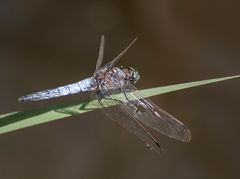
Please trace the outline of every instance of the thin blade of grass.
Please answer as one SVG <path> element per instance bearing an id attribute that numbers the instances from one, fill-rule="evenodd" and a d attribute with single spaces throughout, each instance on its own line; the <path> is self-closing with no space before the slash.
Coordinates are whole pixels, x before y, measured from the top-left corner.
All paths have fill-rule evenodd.
<path id="1" fill-rule="evenodd" d="M 23 111 L 12 112 L 7 114 L 0 115 L 0 134 L 6 133 L 12 131 L 44 123 L 56 120 L 83 113 L 92 111 L 97 109 L 101 107 L 96 100 L 91 101 L 77 101 L 65 104 L 51 106 L 43 108 L 38 109 L 34 109 Z M 148 97 L 171 92 L 208 84 L 236 78 L 240 78 L 240 74 L 239 75 L 227 77 L 211 79 L 206 80 L 191 82 L 165 86 L 140 90 L 141 93 Z"/>

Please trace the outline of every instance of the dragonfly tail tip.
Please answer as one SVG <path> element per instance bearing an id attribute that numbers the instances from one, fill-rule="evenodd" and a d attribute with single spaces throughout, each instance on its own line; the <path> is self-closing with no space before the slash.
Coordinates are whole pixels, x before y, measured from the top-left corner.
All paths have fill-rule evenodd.
<path id="1" fill-rule="evenodd" d="M 20 97 L 16 100 L 19 102 L 24 102 L 25 101 L 23 97 Z"/>

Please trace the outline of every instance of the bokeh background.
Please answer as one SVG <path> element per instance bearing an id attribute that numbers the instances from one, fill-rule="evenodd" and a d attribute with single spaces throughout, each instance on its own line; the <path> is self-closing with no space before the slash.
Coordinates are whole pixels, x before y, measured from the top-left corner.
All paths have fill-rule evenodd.
<path id="1" fill-rule="evenodd" d="M 81 94 L 43 102 L 20 104 L 15 99 L 24 94 L 77 81 L 91 75 L 94 71 L 101 34 L 106 34 L 105 63 L 115 57 L 135 36 L 139 37 L 137 43 L 133 46 L 119 63 L 124 66 L 133 66 L 141 73 L 141 79 L 137 85 L 139 89 L 239 74 L 240 58 L 240 14 L 238 1 L 232 0 L 228 1 L 216 0 L 208 1 L 198 0 L 194 1 L 186 0 L 179 1 L 175 0 L 141 0 L 137 1 L 117 0 L 77 0 L 62 1 L 52 0 L 0 0 L 0 77 L 1 87 L 0 98 L 1 114 L 19 110 L 42 107 L 74 100 L 88 99 L 89 93 Z M 188 178 L 221 179 L 240 178 L 239 153 L 240 149 L 239 92 L 240 87 L 238 79 L 176 92 L 150 98 L 158 105 L 178 118 L 189 127 L 192 133 L 192 142 L 185 144 L 168 138 L 152 130 L 150 131 L 158 140 L 166 151 L 165 155 L 161 157 L 146 148 L 142 142 L 109 119 L 99 111 L 92 112 L 5 134 L 0 136 L 0 178 L 7 179 L 41 179 L 110 178 L 120 178 L 143 179 L 147 178 L 184 179 Z"/>

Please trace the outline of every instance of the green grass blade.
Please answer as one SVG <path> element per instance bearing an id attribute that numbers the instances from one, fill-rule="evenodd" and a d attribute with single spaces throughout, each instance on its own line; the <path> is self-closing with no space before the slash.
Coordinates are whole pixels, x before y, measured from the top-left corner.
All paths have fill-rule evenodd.
<path id="1" fill-rule="evenodd" d="M 240 77 L 240 75 L 234 75 L 236 76 L 232 76 L 219 78 L 204 80 L 192 82 L 178 84 L 174 85 L 170 85 L 161 87 L 151 88 L 142 90 L 140 91 L 148 97 L 149 97 L 162 94 L 176 91 L 180 90 L 194 87 L 199 86 L 205 85 L 207 84 L 214 83 L 218 82 L 232 79 Z"/>
<path id="2" fill-rule="evenodd" d="M 64 104 L 51 106 L 44 108 L 27 110 L 27 111 L 14 112 L 6 114 L 0 115 L 0 134 L 16 130 L 23 128 L 32 126 L 48 122 L 67 117 L 87 112 L 100 108 L 97 101 L 79 101 L 75 102 L 72 102 L 68 104 Z M 222 81 L 236 78 L 240 78 L 240 75 L 234 76 L 198 81 L 178 84 L 160 87 L 145 89 L 139 91 L 147 97 L 149 97 L 157 95 L 171 92 L 175 91 L 194 87 L 208 84 Z"/>

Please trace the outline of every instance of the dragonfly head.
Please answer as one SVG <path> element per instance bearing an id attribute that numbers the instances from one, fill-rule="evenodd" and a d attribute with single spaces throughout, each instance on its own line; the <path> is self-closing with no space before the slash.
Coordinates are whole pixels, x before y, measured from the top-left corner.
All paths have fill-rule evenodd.
<path id="1" fill-rule="evenodd" d="M 131 67 L 128 67 L 127 69 L 128 71 L 130 83 L 135 84 L 140 78 L 140 73 L 139 75 L 138 71 Z"/>

